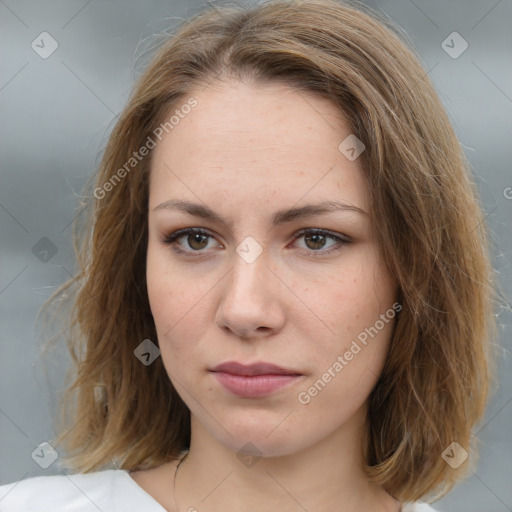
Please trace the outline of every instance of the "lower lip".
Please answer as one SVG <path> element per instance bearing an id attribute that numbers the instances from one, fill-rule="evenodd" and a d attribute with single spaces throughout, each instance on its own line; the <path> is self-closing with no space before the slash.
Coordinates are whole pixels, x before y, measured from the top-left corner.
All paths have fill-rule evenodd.
<path id="1" fill-rule="evenodd" d="M 228 390 L 235 395 L 246 398 L 258 398 L 266 396 L 298 380 L 302 375 L 279 375 L 275 374 L 251 376 L 236 375 L 223 372 L 213 372 L 216 379 Z"/>

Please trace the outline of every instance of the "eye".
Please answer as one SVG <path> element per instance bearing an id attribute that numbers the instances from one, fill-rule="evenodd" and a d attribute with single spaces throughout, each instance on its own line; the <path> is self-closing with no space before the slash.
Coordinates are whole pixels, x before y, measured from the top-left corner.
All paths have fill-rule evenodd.
<path id="1" fill-rule="evenodd" d="M 164 239 L 164 243 L 171 245 L 175 252 L 184 253 L 192 253 L 194 252 L 199 253 L 206 252 L 202 250 L 208 247 L 208 239 L 214 236 L 207 231 L 200 228 L 184 228 L 170 234 Z M 189 248 L 183 249 L 182 244 L 178 243 L 180 239 L 184 239 L 186 244 Z"/>
<path id="2" fill-rule="evenodd" d="M 350 239 L 344 235 L 336 234 L 326 230 L 314 228 L 306 228 L 295 234 L 296 240 L 303 238 L 306 246 L 305 248 L 307 252 L 315 256 L 328 254 L 342 249 L 344 245 L 350 243 Z M 327 246 L 326 245 L 328 239 L 335 241 L 331 245 L 327 245 L 328 249 L 326 250 L 321 250 Z"/>

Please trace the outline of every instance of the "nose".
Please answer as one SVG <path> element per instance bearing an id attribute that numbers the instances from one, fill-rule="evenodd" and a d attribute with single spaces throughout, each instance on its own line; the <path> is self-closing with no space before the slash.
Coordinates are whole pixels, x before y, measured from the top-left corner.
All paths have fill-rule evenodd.
<path id="1" fill-rule="evenodd" d="M 283 295 L 282 284 L 275 274 L 268 266 L 265 251 L 256 260 L 248 263 L 237 254 L 233 255 L 233 269 L 225 276 L 224 285 L 220 290 L 221 296 L 216 315 L 216 322 L 219 328 L 244 339 L 261 338 L 277 333 L 282 329 L 285 321 L 284 306 L 282 300 Z"/>

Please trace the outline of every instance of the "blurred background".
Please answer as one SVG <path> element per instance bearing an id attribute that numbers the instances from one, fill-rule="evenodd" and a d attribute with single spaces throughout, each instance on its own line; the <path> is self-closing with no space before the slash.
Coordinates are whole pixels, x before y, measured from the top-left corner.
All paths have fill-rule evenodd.
<path id="1" fill-rule="evenodd" d="M 98 165 L 106 140 L 127 100 L 143 61 L 139 58 L 155 36 L 202 9 L 206 4 L 197 1 L 131 0 L 0 0 L 0 148 L 1 152 L 0 189 L 0 458 L 0 484 L 40 475 L 59 474 L 58 460 L 46 467 L 35 454 L 48 452 L 45 444 L 53 439 L 52 417 L 62 390 L 68 358 L 64 345 L 54 351 L 45 373 L 41 352 L 42 341 L 35 316 L 44 300 L 76 270 L 71 237 L 71 225 L 82 187 Z M 374 0 L 365 3 L 397 23 L 421 59 L 448 112 L 470 162 L 479 187 L 492 237 L 494 263 L 504 295 L 511 297 L 512 217 L 512 4 L 511 0 Z M 434 507 L 445 512 L 512 512 L 512 364 L 510 355 L 511 313 L 505 309 L 498 311 L 501 347 L 498 371 L 499 386 L 494 390 L 485 418 L 477 430 L 481 453 L 476 471 Z"/>

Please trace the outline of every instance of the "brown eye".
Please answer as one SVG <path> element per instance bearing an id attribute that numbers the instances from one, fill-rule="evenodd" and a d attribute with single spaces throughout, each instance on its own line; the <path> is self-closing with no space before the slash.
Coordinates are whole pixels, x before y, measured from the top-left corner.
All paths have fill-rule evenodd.
<path id="1" fill-rule="evenodd" d="M 322 234 L 314 233 L 310 234 L 305 235 L 304 239 L 306 243 L 307 247 L 313 250 L 317 250 L 323 248 L 326 242 L 326 236 Z"/>
<path id="2" fill-rule="evenodd" d="M 195 250 L 199 250 L 203 249 L 207 246 L 208 242 L 208 235 L 204 235 L 199 233 L 192 233 L 187 236 L 187 242 L 189 246 L 190 247 Z"/>
<path id="3" fill-rule="evenodd" d="M 336 234 L 326 230 L 320 229 L 306 228 L 295 234 L 297 240 L 303 238 L 305 247 L 301 247 L 309 254 L 315 256 L 323 256 L 342 249 L 343 247 L 351 242 L 350 238 L 344 235 L 337 233 Z"/>
<path id="4" fill-rule="evenodd" d="M 203 229 L 197 228 L 185 228 L 172 233 L 164 238 L 163 242 L 171 246 L 176 252 L 189 253 L 196 253 L 200 254 L 205 253 L 209 242 L 214 239 L 213 235 Z"/>

